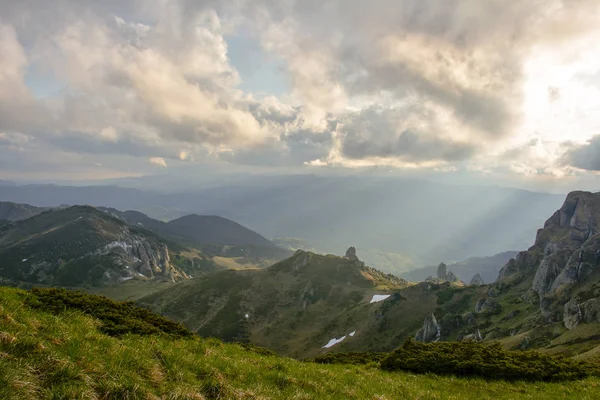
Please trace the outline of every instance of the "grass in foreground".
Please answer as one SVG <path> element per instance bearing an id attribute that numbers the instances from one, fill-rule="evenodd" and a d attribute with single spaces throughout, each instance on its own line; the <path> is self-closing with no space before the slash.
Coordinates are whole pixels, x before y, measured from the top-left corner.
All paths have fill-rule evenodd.
<path id="1" fill-rule="evenodd" d="M 193 337 L 176 339 L 164 334 L 148 336 L 126 334 L 118 338 L 106 335 L 99 330 L 102 323 L 97 319 L 79 310 L 68 310 L 57 315 L 27 305 L 25 300 L 33 294 L 19 289 L 0 288 L 0 398 L 7 399 L 349 399 L 541 399 L 597 399 L 600 395 L 600 379 L 594 378 L 565 383 L 488 382 L 479 379 L 380 371 L 376 368 L 348 365 L 324 365 L 259 354 L 253 348 Z"/>

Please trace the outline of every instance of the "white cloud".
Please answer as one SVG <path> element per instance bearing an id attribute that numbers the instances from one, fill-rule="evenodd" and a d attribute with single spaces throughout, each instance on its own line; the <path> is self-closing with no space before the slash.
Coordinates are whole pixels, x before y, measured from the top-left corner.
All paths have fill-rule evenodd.
<path id="1" fill-rule="evenodd" d="M 167 164 L 163 157 L 152 157 L 148 159 L 151 164 L 167 168 Z"/>

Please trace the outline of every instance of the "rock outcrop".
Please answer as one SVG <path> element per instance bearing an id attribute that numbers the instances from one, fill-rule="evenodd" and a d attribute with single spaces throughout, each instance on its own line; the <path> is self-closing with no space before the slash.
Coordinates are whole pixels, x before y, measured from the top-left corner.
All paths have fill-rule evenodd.
<path id="1" fill-rule="evenodd" d="M 600 298 L 594 298 L 588 300 L 581 306 L 583 310 L 583 316 L 584 322 L 589 323 L 600 323 Z"/>
<path id="2" fill-rule="evenodd" d="M 538 231 L 534 247 L 542 249 L 543 256 L 537 268 L 532 286 L 533 290 L 541 295 L 552 294 L 570 287 L 586 278 L 599 263 L 600 259 L 600 195 L 586 192 L 573 192 L 568 195 L 563 205 L 545 224 L 544 228 Z"/>
<path id="3" fill-rule="evenodd" d="M 475 306 L 475 313 L 483 313 L 491 315 L 495 315 L 501 313 L 502 309 L 500 303 L 496 300 L 492 298 L 482 298 L 478 300 Z"/>
<path id="4" fill-rule="evenodd" d="M 350 246 L 352 247 L 349 247 L 347 251 L 346 250 L 345 258 L 355 261 L 359 261 L 359 260 L 356 254 L 356 249 L 354 246 Z"/>
<path id="5" fill-rule="evenodd" d="M 99 255 L 112 255 L 123 268 L 122 270 L 107 270 L 104 275 L 107 280 L 126 280 L 130 278 L 137 277 L 151 279 L 157 278 L 172 281 L 189 278 L 185 273 L 174 268 L 170 261 L 169 251 L 166 245 L 157 241 L 151 241 L 141 236 L 125 234 L 121 240 L 109 243 L 96 253 Z"/>
<path id="6" fill-rule="evenodd" d="M 482 335 L 479 329 L 475 329 L 477 330 L 473 333 L 465 336 L 460 340 L 463 341 L 482 341 L 483 339 Z"/>
<path id="7" fill-rule="evenodd" d="M 480 286 L 484 285 L 484 282 L 480 274 L 478 273 L 472 278 L 469 284 L 469 285 L 474 286 Z"/>
<path id="8" fill-rule="evenodd" d="M 534 245 L 527 251 L 519 253 L 515 259 L 508 262 L 500 272 L 497 286 L 517 284 L 531 277 L 532 283 L 528 292 L 522 294 L 520 298 L 532 303 L 538 302 L 541 315 L 546 323 L 562 321 L 567 329 L 575 329 L 579 324 L 587 322 L 586 307 L 590 310 L 587 314 L 592 315 L 596 304 L 594 299 L 575 299 L 573 288 L 578 287 L 578 293 L 595 282 L 588 282 L 593 273 L 600 268 L 600 193 L 594 193 L 577 191 L 569 194 L 560 209 L 551 216 L 537 233 Z"/>
<path id="9" fill-rule="evenodd" d="M 451 271 L 449 271 L 446 276 L 446 280 L 450 282 L 458 282 L 461 280 Z"/>
<path id="10" fill-rule="evenodd" d="M 418 330 L 415 336 L 415 340 L 422 342 L 434 342 L 439 340 L 441 336 L 441 328 L 437 321 L 436 316 L 432 313 L 424 319 L 423 327 Z"/>
<path id="11" fill-rule="evenodd" d="M 582 313 L 581 308 L 576 299 L 572 299 L 564 305 L 563 320 L 565 327 L 570 330 L 575 328 L 582 321 L 583 317 Z"/>
<path id="12" fill-rule="evenodd" d="M 437 278 L 443 281 L 447 280 L 447 265 L 444 263 L 440 263 L 437 270 Z"/>

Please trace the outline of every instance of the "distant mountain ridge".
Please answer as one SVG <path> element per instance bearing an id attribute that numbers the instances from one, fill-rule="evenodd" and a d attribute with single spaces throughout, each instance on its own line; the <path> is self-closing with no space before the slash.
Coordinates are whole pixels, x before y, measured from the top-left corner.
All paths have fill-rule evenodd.
<path id="1" fill-rule="evenodd" d="M 97 207 L 109 214 L 121 219 L 131 225 L 142 226 L 159 235 L 181 241 L 197 247 L 216 255 L 233 256 L 272 257 L 279 260 L 290 256 L 292 252 L 278 246 L 257 233 L 235 222 L 219 216 L 202 216 L 193 214 L 184 216 L 168 222 L 155 220 L 140 212 L 134 211 L 121 211 L 111 208 Z"/>
<path id="2" fill-rule="evenodd" d="M 398 178 L 371 177 L 290 175 L 291 176 L 255 177 L 249 176 L 242 180 L 224 181 L 218 187 L 198 188 L 188 185 L 185 193 L 165 193 L 107 186 L 77 187 L 38 185 L 3 187 L 0 191 L 0 199 L 43 206 L 53 206 L 65 203 L 86 204 L 124 209 L 145 210 L 155 207 L 178 211 L 172 215 L 184 214 L 217 215 L 230 219 L 259 232 L 266 237 L 294 237 L 307 240 L 308 247 L 341 255 L 350 242 L 362 249 L 377 249 L 383 253 L 398 254 L 407 260 L 406 266 L 436 264 L 443 260 L 463 259 L 469 256 L 483 256 L 511 249 L 522 250 L 529 246 L 536 230 L 554 210 L 560 206 L 564 196 L 506 188 L 475 186 L 455 186 Z M 369 257 L 371 264 L 379 257 Z M 380 266 L 390 265 L 385 259 Z"/>
<path id="3" fill-rule="evenodd" d="M 486 285 L 492 283 L 496 280 L 501 269 L 509 260 L 517 256 L 519 252 L 515 251 L 508 251 L 488 257 L 472 257 L 460 262 L 454 263 L 447 265 L 448 271 L 452 271 L 458 278 L 464 282 L 470 282 L 476 274 L 480 275 Z M 413 270 L 399 274 L 404 278 L 411 282 L 420 282 L 425 281 L 428 277 L 436 275 L 437 266 L 430 266 Z"/>
<path id="4" fill-rule="evenodd" d="M 26 204 L 15 203 L 11 202 L 0 202 L 0 220 L 16 221 L 26 219 L 39 214 L 49 209 L 50 208 L 37 207 Z"/>

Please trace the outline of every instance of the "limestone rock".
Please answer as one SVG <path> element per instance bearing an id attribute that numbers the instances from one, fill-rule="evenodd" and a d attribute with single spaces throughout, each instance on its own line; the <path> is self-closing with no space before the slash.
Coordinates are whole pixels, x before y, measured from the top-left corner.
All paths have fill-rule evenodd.
<path id="1" fill-rule="evenodd" d="M 439 341 L 441 334 L 441 328 L 436 319 L 435 315 L 433 313 L 425 318 L 424 322 L 423 327 L 419 329 L 415 336 L 415 340 L 426 343 L 429 342 Z"/>
<path id="2" fill-rule="evenodd" d="M 350 246 L 352 247 L 349 247 L 347 251 L 346 250 L 345 258 L 355 261 L 359 261 L 359 260 L 356 254 L 356 249 L 354 246 Z"/>
<path id="3" fill-rule="evenodd" d="M 586 323 L 596 323 L 600 322 L 600 298 L 595 298 L 588 300 L 582 305 L 583 311 L 583 318 Z"/>
<path id="4" fill-rule="evenodd" d="M 440 263 L 437 270 L 437 278 L 443 281 L 448 280 L 447 275 L 447 267 L 445 263 Z"/>
<path id="5" fill-rule="evenodd" d="M 536 292 L 543 295 L 549 292 L 552 285 L 555 280 L 560 272 L 560 267 L 551 261 L 544 258 L 540 264 L 537 270 L 533 280 L 532 289 Z"/>
<path id="6" fill-rule="evenodd" d="M 475 311 L 478 313 L 483 313 L 491 315 L 495 315 L 501 313 L 502 309 L 501 305 L 499 304 L 497 300 L 490 298 L 485 299 L 479 299 L 475 307 Z"/>
<path id="7" fill-rule="evenodd" d="M 470 284 L 472 286 L 480 286 L 484 285 L 484 282 L 480 274 L 478 273 L 471 279 Z"/>
<path id="8" fill-rule="evenodd" d="M 475 312 L 478 313 L 482 312 L 484 304 L 485 304 L 486 300 L 485 298 L 480 298 L 477 302 L 475 306 Z"/>
<path id="9" fill-rule="evenodd" d="M 458 281 L 458 277 L 451 271 L 449 271 L 446 276 L 446 280 L 451 282 L 455 282 Z"/>
<path id="10" fill-rule="evenodd" d="M 563 320 L 565 327 L 570 330 L 575 328 L 582 320 L 583 316 L 581 308 L 576 299 L 572 299 L 564 305 Z"/>
<path id="11" fill-rule="evenodd" d="M 483 340 L 482 334 L 481 333 L 479 329 L 478 329 L 472 334 L 467 335 L 462 338 L 462 341 L 479 341 Z"/>

